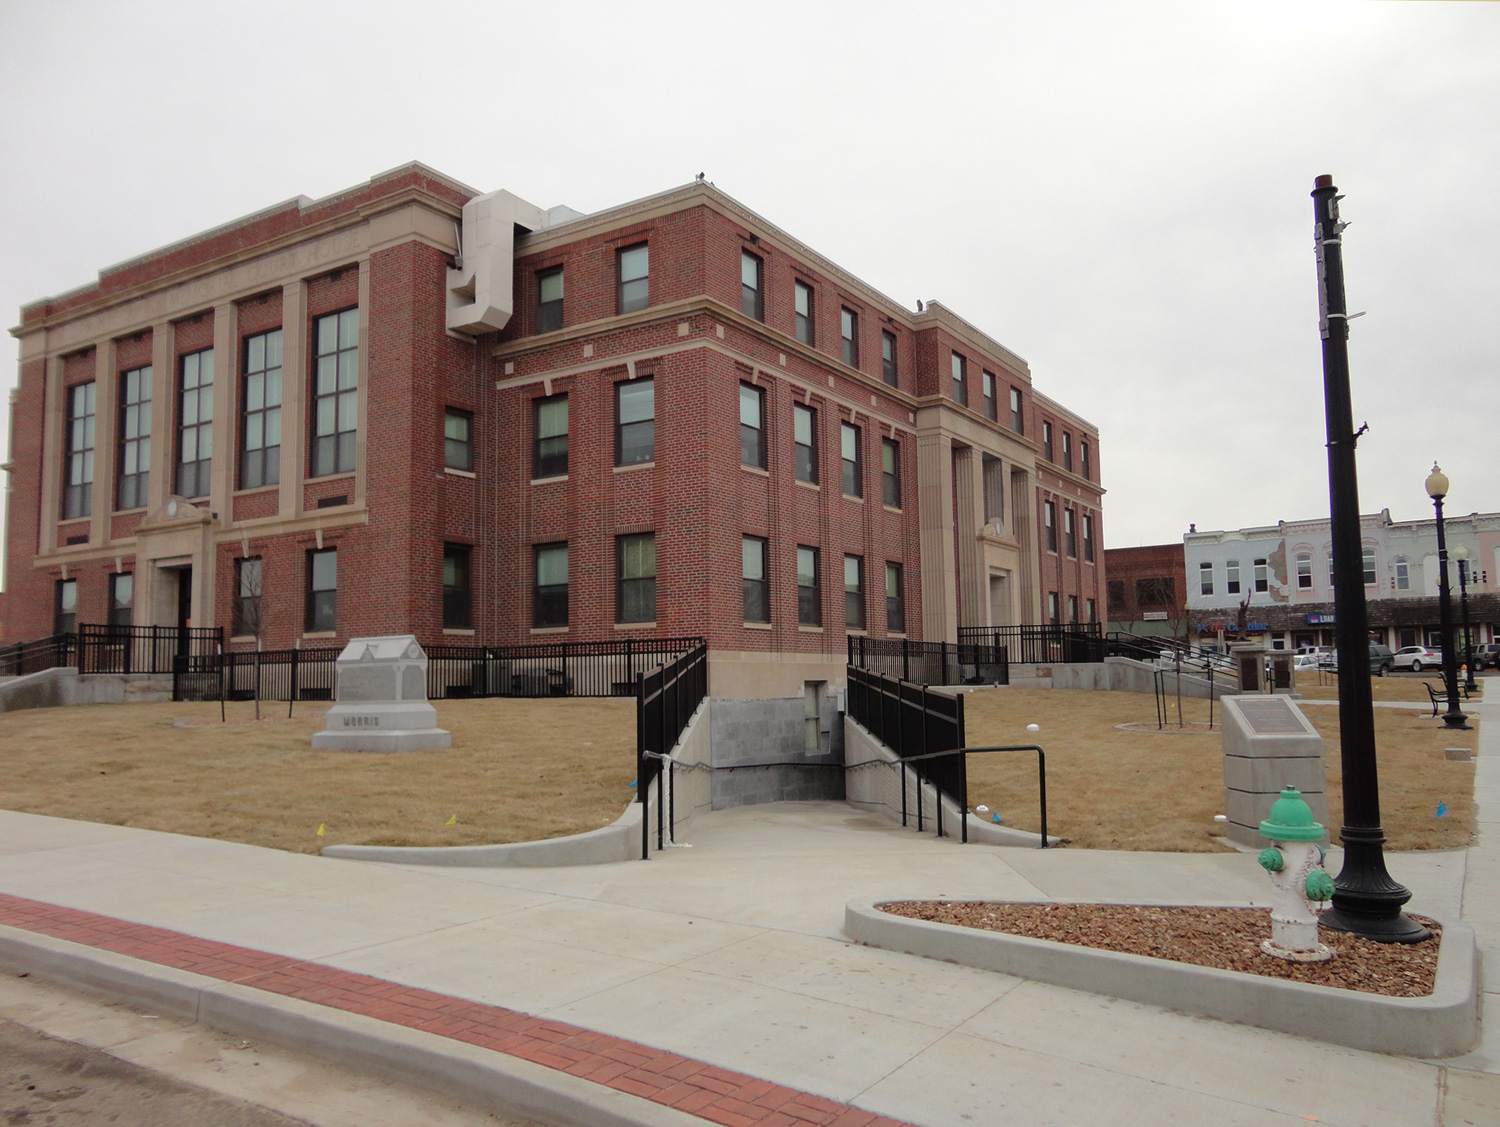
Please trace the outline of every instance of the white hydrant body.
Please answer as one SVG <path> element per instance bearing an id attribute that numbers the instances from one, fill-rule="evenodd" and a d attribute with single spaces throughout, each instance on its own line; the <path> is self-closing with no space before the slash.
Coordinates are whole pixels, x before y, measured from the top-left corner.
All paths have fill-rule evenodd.
<path id="1" fill-rule="evenodd" d="M 1320 961 L 1332 958 L 1333 950 L 1318 940 L 1318 917 L 1305 893 L 1308 878 L 1321 867 L 1321 851 L 1317 844 L 1308 842 L 1276 842 L 1265 853 L 1278 852 L 1283 860 L 1279 870 L 1267 870 L 1275 889 L 1271 906 L 1272 936 L 1261 945 L 1264 953 L 1292 961 L 1305 962 Z"/>

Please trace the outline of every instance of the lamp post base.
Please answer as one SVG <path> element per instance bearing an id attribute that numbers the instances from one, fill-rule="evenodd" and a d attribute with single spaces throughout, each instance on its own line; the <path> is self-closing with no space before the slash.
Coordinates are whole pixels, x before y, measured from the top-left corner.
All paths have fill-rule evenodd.
<path id="1" fill-rule="evenodd" d="M 1451 711 L 1443 714 L 1443 720 L 1446 728 L 1457 730 L 1472 730 L 1472 726 L 1467 724 L 1467 715 L 1460 712 Z"/>
<path id="2" fill-rule="evenodd" d="M 1322 913 L 1319 919 L 1320 926 L 1352 934 L 1377 942 L 1410 944 L 1422 942 L 1432 937 L 1430 930 L 1398 909 L 1392 915 L 1350 911 L 1346 908 L 1332 907 Z"/>

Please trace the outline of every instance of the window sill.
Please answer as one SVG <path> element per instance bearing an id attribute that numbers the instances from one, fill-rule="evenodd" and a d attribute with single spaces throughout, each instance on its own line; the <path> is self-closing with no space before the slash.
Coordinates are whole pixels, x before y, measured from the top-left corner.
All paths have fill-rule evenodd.
<path id="1" fill-rule="evenodd" d="M 257 641 L 257 636 L 253 634 L 249 635 L 234 635 L 229 638 L 229 643 L 251 643 Z"/>
<path id="2" fill-rule="evenodd" d="M 306 632 L 301 636 L 303 640 L 318 640 L 337 637 L 337 631 L 328 631 L 326 632 Z"/>
<path id="3" fill-rule="evenodd" d="M 555 484 L 564 483 L 569 480 L 569 475 L 565 474 L 538 478 L 534 478 L 530 480 L 530 485 L 534 486 L 548 484 Z"/>
<path id="4" fill-rule="evenodd" d="M 799 479 L 795 479 L 796 485 L 813 491 L 821 492 L 821 486 L 815 482 L 810 482 Z"/>
<path id="5" fill-rule="evenodd" d="M 887 512 L 899 515 L 903 514 L 904 510 L 900 508 L 886 504 L 882 506 Z"/>
<path id="6" fill-rule="evenodd" d="M 845 500 L 861 504 L 865 504 L 865 499 L 861 496 L 856 496 L 845 493 L 842 495 Z"/>
<path id="7" fill-rule="evenodd" d="M 444 627 L 442 631 L 443 635 L 458 636 L 474 636 L 477 632 L 471 628 L 452 628 Z"/>
<path id="8" fill-rule="evenodd" d="M 859 637 L 869 636 L 869 632 L 868 628 L 860 627 L 861 628 L 846 627 L 845 632 L 847 635 Z"/>
<path id="9" fill-rule="evenodd" d="M 452 467 L 444 466 L 444 473 L 448 475 L 471 480 L 478 478 L 476 473 Z"/>
<path id="10" fill-rule="evenodd" d="M 232 492 L 232 496 L 236 498 L 243 496 L 250 496 L 267 493 L 279 492 L 280 487 L 279 483 L 270 485 L 237 489 Z"/>
<path id="11" fill-rule="evenodd" d="M 614 629 L 619 630 L 643 630 L 654 629 L 658 626 L 655 620 L 647 622 L 619 623 L 614 623 Z"/>
<path id="12" fill-rule="evenodd" d="M 132 507 L 134 508 L 113 510 L 111 514 L 112 517 L 131 515 L 146 512 L 148 507 L 144 506 Z M 60 525 L 67 522 L 59 522 Z"/>
<path id="13" fill-rule="evenodd" d="M 824 633 L 824 627 L 820 625 L 815 626 L 811 625 L 799 624 L 798 628 L 799 632 L 810 633 Z"/>
<path id="14" fill-rule="evenodd" d="M 540 628 L 536 627 L 531 628 L 529 632 L 533 635 L 540 635 L 563 634 L 569 632 L 570 626 L 559 626 L 557 627 L 544 627 Z"/>
<path id="15" fill-rule="evenodd" d="M 907 634 L 903 631 L 888 631 L 887 636 L 895 639 L 906 640 Z"/>
<path id="16" fill-rule="evenodd" d="M 622 466 L 617 466 L 613 467 L 613 473 L 617 474 L 650 469 L 654 469 L 656 464 L 653 459 L 652 461 Z"/>
<path id="17" fill-rule="evenodd" d="M 748 465 L 741 463 L 740 469 L 746 472 L 769 479 L 770 475 L 768 470 L 758 467 Z"/>
<path id="18" fill-rule="evenodd" d="M 769 630 L 773 629 L 773 625 L 768 622 L 744 622 L 743 625 L 746 629 L 765 630 Z"/>
<path id="19" fill-rule="evenodd" d="M 317 477 L 310 476 L 304 478 L 304 484 L 336 481 L 340 479 L 353 479 L 356 475 L 356 471 L 346 471 Z"/>

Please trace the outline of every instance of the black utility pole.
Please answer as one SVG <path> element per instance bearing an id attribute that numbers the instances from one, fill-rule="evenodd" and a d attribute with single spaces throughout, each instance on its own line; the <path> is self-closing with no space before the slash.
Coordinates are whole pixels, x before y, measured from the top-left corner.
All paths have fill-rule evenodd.
<path id="1" fill-rule="evenodd" d="M 1431 933 L 1400 910 L 1412 894 L 1387 873 L 1383 856 L 1384 834 L 1380 820 L 1366 608 L 1362 572 L 1362 547 L 1347 349 L 1348 319 L 1345 297 L 1337 190 L 1328 174 L 1315 180 L 1315 245 L 1317 258 L 1333 549 L 1341 756 L 1344 797 L 1344 823 L 1340 834 L 1345 850 L 1344 867 L 1336 881 L 1331 908 L 1320 917 L 1323 925 L 1381 942 L 1421 942 Z"/>

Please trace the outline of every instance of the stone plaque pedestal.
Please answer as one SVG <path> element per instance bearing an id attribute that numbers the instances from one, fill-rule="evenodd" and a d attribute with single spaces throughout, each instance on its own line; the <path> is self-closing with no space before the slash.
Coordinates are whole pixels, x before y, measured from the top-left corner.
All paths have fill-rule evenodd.
<path id="1" fill-rule="evenodd" d="M 1267 844 L 1259 832 L 1260 823 L 1269 817 L 1271 808 L 1285 786 L 1298 788 L 1317 822 L 1328 825 L 1322 752 L 1323 738 L 1288 697 L 1259 694 L 1223 697 L 1222 741 L 1228 838 L 1240 844 L 1259 848 Z"/>
<path id="2" fill-rule="evenodd" d="M 426 699 L 427 658 L 413 635 L 352 638 L 337 660 L 335 702 L 326 715 L 325 730 L 312 736 L 313 748 L 371 752 L 398 752 L 451 746 L 451 733 L 437 727 L 436 709 Z"/>

